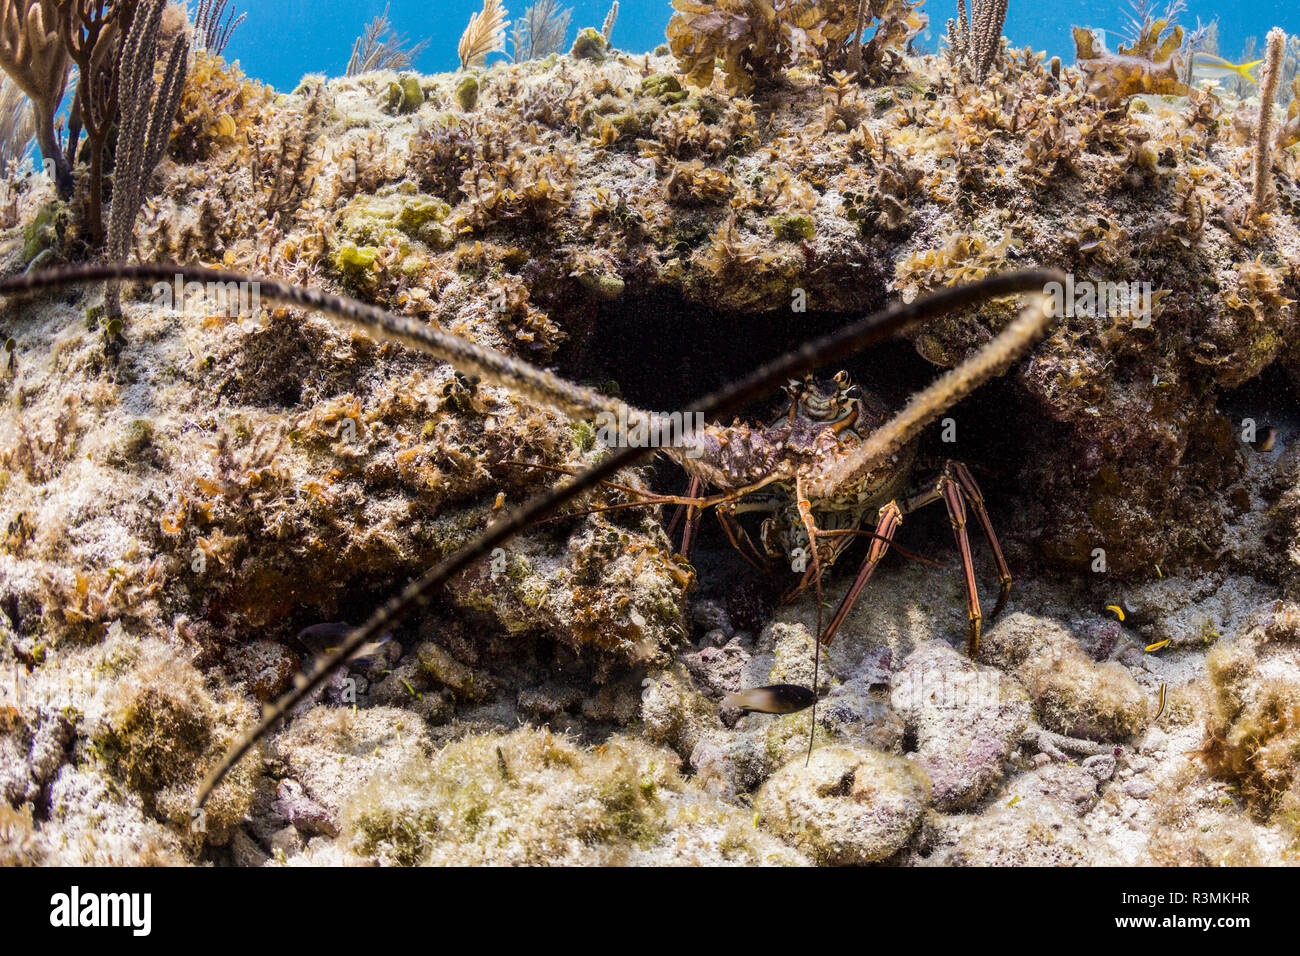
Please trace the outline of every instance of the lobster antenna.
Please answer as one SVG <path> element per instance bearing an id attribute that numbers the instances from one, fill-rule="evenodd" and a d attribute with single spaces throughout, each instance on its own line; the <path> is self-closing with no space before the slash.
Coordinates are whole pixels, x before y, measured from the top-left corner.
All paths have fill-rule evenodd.
<path id="1" fill-rule="evenodd" d="M 809 487 L 814 496 L 840 488 L 860 475 L 869 472 L 912 440 L 923 428 L 990 379 L 999 374 L 1037 342 L 1054 322 L 1055 317 L 1049 297 L 1041 290 L 1006 328 L 977 351 L 913 397 L 905 407 L 883 426 L 871 433 L 861 445 L 810 480 Z"/>
<path id="2" fill-rule="evenodd" d="M 481 376 L 528 394 L 528 388 L 517 386 L 506 370 L 526 375 L 534 386 L 545 386 L 536 400 L 554 407 L 578 396 L 587 391 L 507 356 L 358 301 L 252 275 L 197 266 L 144 263 L 97 263 L 0 278 L 0 295 L 19 295 L 108 281 L 188 281 L 250 284 L 270 301 L 317 310 L 429 351 L 445 349 L 443 357 L 463 372 Z M 265 709 L 261 720 L 236 742 L 200 785 L 196 804 L 201 807 L 230 770 L 274 727 L 359 648 L 429 604 L 436 590 L 448 579 L 536 520 L 546 517 L 588 489 L 648 456 L 651 449 L 617 448 L 600 463 L 531 500 L 492 525 L 478 537 L 422 575 L 355 629 L 331 655 L 319 660 L 311 670 L 298 676 L 293 689 Z M 687 412 L 715 418 L 733 415 L 786 382 L 936 317 L 968 308 L 987 300 L 1042 290 L 1048 283 L 1067 281 L 1058 270 L 1034 269 L 995 276 L 889 308 L 797 348 L 693 405 Z M 600 396 L 602 408 L 610 401 Z"/>
<path id="3" fill-rule="evenodd" d="M 819 633 L 814 638 L 814 670 L 812 692 L 813 690 L 813 702 L 811 710 L 808 748 L 805 761 L 805 766 L 809 765 L 814 746 L 817 703 L 817 698 L 819 679 L 820 617 L 819 613 Z M 819 600 L 819 611 L 820 613 L 820 597 Z"/>

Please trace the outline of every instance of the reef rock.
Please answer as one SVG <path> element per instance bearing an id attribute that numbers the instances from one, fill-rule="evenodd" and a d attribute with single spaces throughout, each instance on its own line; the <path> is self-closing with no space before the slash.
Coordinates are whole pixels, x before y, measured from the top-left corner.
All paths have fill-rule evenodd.
<path id="1" fill-rule="evenodd" d="M 916 831 L 929 801 L 929 784 L 923 772 L 907 760 L 871 750 L 840 746 L 828 746 L 815 750 L 805 766 L 803 758 L 794 759 L 770 778 L 755 797 L 760 824 L 821 863 L 835 865 L 859 865 L 887 860 L 901 850 Z"/>

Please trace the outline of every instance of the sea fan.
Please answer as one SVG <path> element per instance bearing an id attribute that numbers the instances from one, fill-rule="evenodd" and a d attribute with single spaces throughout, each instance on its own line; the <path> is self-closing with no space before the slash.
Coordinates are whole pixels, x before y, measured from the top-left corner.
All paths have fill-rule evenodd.
<path id="1" fill-rule="evenodd" d="M 1170 24 L 1176 24 L 1178 16 L 1187 10 L 1186 0 L 1169 0 L 1162 15 L 1157 17 L 1155 13 L 1156 3 L 1152 0 L 1129 0 L 1130 10 L 1121 10 L 1121 15 L 1126 21 L 1124 29 L 1119 33 L 1132 44 L 1136 44 L 1147 31 L 1152 23 L 1158 19 Z"/>
<path id="2" fill-rule="evenodd" d="M 559 0 L 541 0 L 528 8 L 522 19 L 516 22 L 512 37 L 513 59 L 517 63 L 546 57 L 562 49 L 570 26 L 573 12 L 572 8 L 560 10 Z"/>
<path id="3" fill-rule="evenodd" d="M 30 101 L 20 88 L 6 75 L 0 75 L 0 173 L 11 162 L 21 161 L 27 154 L 36 131 L 36 122 Z"/>
<path id="4" fill-rule="evenodd" d="M 428 39 L 408 47 L 406 37 L 393 31 L 391 23 L 388 18 L 389 7 L 385 6 L 384 12 L 369 23 L 362 34 L 355 42 L 346 73 L 347 77 L 377 70 L 405 70 L 428 46 Z"/>
<path id="5" fill-rule="evenodd" d="M 473 15 L 467 28 L 460 41 L 458 49 L 462 69 L 468 69 L 484 64 L 489 53 L 504 51 L 508 12 L 502 5 L 501 0 L 485 0 L 482 12 Z"/>

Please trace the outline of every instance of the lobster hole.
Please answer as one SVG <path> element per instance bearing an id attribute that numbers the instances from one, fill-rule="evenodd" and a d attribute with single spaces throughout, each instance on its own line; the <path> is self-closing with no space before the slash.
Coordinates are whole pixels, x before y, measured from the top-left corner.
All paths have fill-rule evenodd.
<path id="1" fill-rule="evenodd" d="M 571 343 L 559 360 L 562 374 L 591 386 L 613 389 L 630 404 L 659 411 L 674 412 L 812 339 L 833 332 L 861 318 L 864 312 L 792 312 L 786 309 L 762 313 L 726 312 L 690 303 L 674 290 L 661 289 L 602 305 L 583 336 Z M 917 482 L 928 479 L 947 457 L 968 463 L 980 483 L 1000 533 L 1006 525 L 1002 519 L 1024 507 L 1023 468 L 1057 427 L 1036 408 L 1011 374 L 987 384 L 943 415 L 956 423 L 956 442 L 945 442 L 942 427 L 931 425 L 920 441 L 921 462 L 913 476 Z M 827 377 L 841 369 L 893 407 L 899 407 L 943 372 L 920 356 L 911 342 L 898 336 L 820 370 Z M 705 516 L 692 558 L 699 572 L 700 596 L 735 600 L 759 574 L 730 547 L 717 522 Z M 909 517 L 900 544 L 947 562 L 951 558 L 952 532 L 945 510 L 937 505 Z M 687 480 L 675 466 L 660 457 L 653 484 L 660 493 L 682 493 Z M 761 421 L 780 407 L 779 392 L 739 413 L 742 420 Z M 866 552 L 867 541 L 856 542 L 837 564 L 833 574 L 852 574 Z M 885 300 L 879 289 L 868 308 L 878 308 Z M 746 523 L 751 535 L 757 535 L 757 521 L 750 515 Z M 766 611 L 761 600 L 752 602 L 758 615 Z"/>
<path id="2" fill-rule="evenodd" d="M 1247 419 L 1254 423 L 1256 434 L 1262 436 L 1266 429 L 1277 428 L 1276 446 L 1284 446 L 1300 434 L 1300 373 L 1291 375 L 1276 361 L 1260 373 L 1237 387 L 1223 392 L 1217 400 L 1217 410 L 1227 417 L 1234 430 L 1240 434 L 1245 431 Z"/>
<path id="3" fill-rule="evenodd" d="M 763 312 L 731 312 L 712 309 L 687 301 L 675 290 L 659 290 L 602 305 L 583 338 L 570 344 L 560 362 L 564 375 L 600 388 L 615 383 L 622 398 L 639 407 L 666 412 L 679 410 L 810 340 L 835 331 L 863 317 L 864 312 L 795 312 L 785 309 Z M 894 391 L 905 396 L 929 366 L 902 340 L 882 344 L 823 369 L 826 378 L 842 368 L 850 372 L 858 381 L 893 398 Z M 761 417 L 780 397 L 776 395 L 744 411 L 743 417 Z"/>

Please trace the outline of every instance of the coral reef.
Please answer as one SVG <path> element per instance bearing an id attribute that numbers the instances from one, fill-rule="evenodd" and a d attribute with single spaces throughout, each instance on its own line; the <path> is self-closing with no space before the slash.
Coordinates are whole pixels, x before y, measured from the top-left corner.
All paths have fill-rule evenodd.
<path id="1" fill-rule="evenodd" d="M 734 570 L 707 539 L 686 563 L 657 508 L 626 508 L 644 491 L 678 491 L 679 477 L 636 468 L 457 576 L 432 605 L 330 678 L 192 817 L 196 778 L 320 650 L 296 636 L 312 624 L 353 622 L 524 500 L 607 455 L 590 423 L 570 421 L 422 355 L 232 289 L 125 287 L 116 327 L 93 292 L 5 303 L 0 369 L 0 860 L 19 862 L 385 863 L 1024 863 L 1281 862 L 1296 833 L 1294 601 L 1300 600 L 1300 483 L 1287 376 L 1300 377 L 1294 100 L 1271 138 L 1272 210 L 1250 215 L 1259 112 L 1182 84 L 1176 31 L 1156 20 L 1116 55 L 1082 44 L 1078 67 L 1060 67 L 992 38 L 973 59 L 908 54 L 921 20 L 913 3 L 788 4 L 679 0 L 670 54 L 629 57 L 589 30 L 568 53 L 485 63 L 500 46 L 505 12 L 489 2 L 457 75 L 377 69 L 276 93 L 208 51 L 193 55 L 170 135 L 135 217 L 112 230 L 139 259 L 213 263 L 350 294 L 601 388 L 680 404 L 751 362 L 894 298 L 906 300 L 1030 263 L 1064 269 L 1082 290 L 1110 281 L 1149 286 L 1148 309 L 1072 296 L 1054 332 L 1015 372 L 952 412 L 958 447 L 926 438 L 921 459 L 963 456 L 978 470 L 1017 580 L 1011 612 L 990 626 L 978 659 L 962 658 L 962 584 L 952 571 L 890 556 L 822 659 L 812 761 L 805 767 L 810 715 L 741 714 L 720 704 L 734 690 L 813 679 L 814 597 L 775 607 L 784 578 Z M 904 394 L 984 345 L 1015 317 L 1009 302 L 950 314 L 852 369 L 859 382 Z M 0 254 L 6 273 L 87 253 L 87 201 L 38 176 L 14 183 Z M 918 514 L 897 543 L 923 556 L 952 554 L 949 525 Z M 841 598 L 850 580 L 828 575 L 825 600 Z M 979 583 L 996 579 L 981 551 Z"/>

